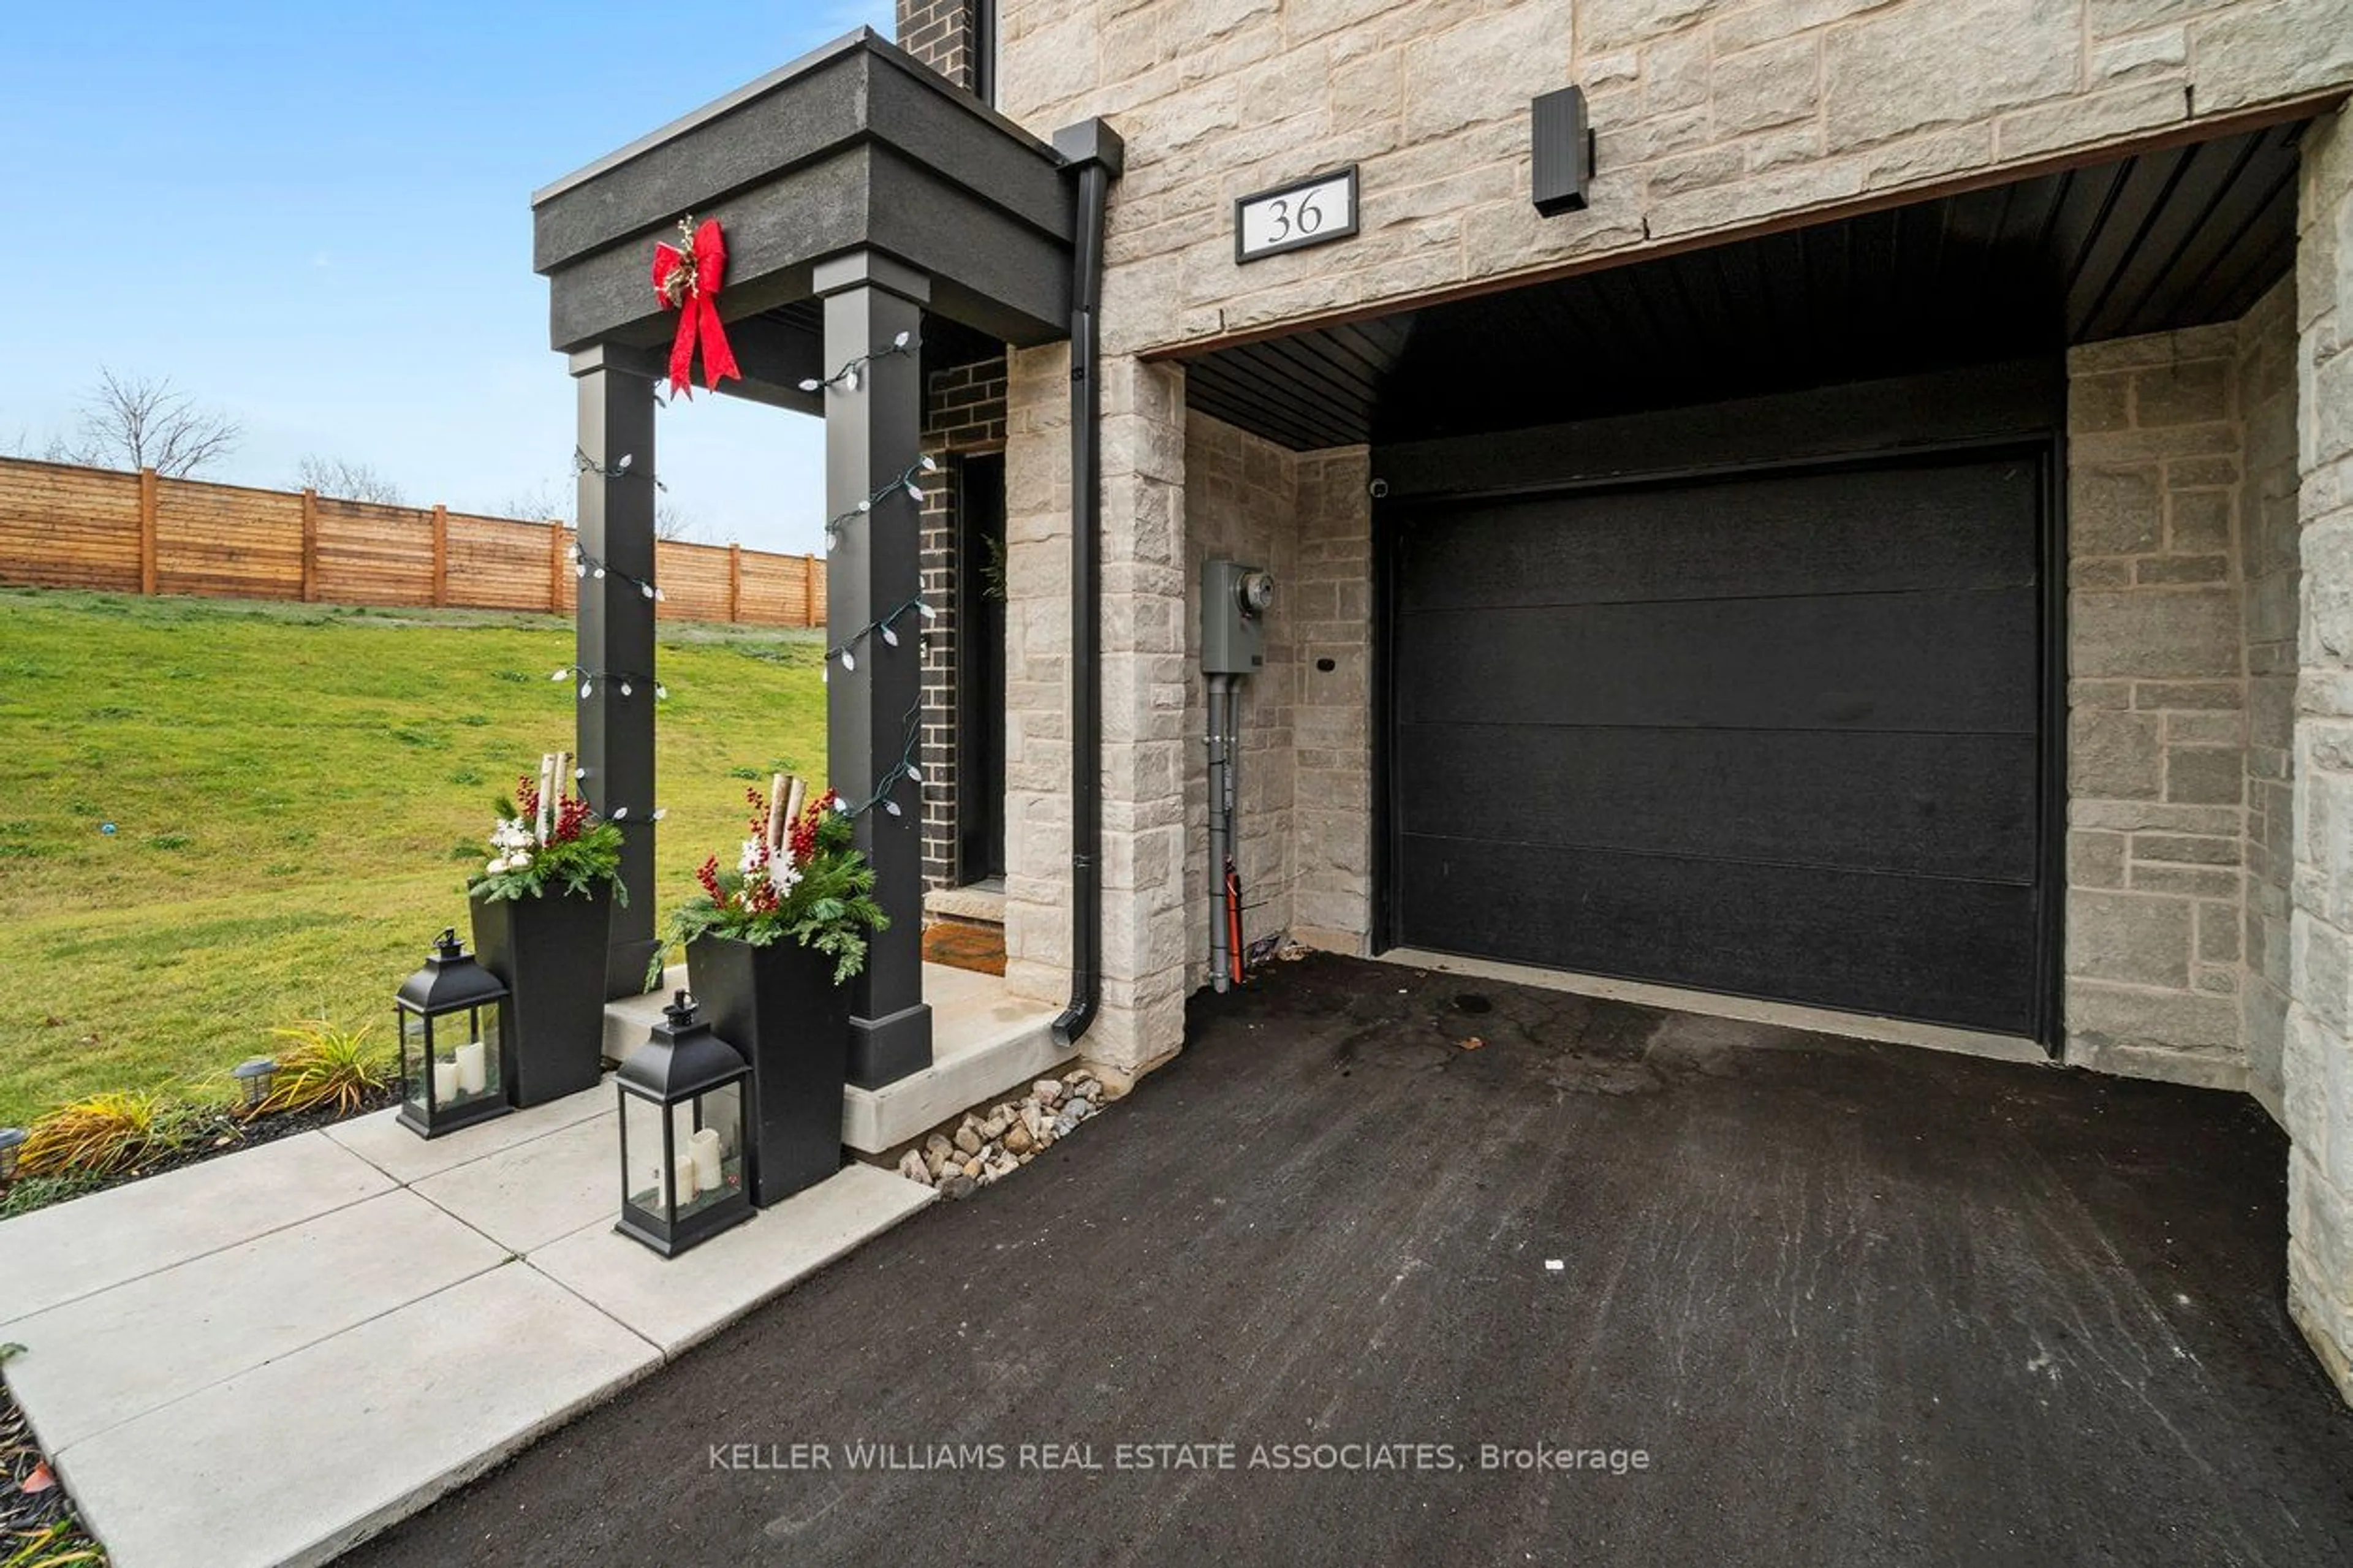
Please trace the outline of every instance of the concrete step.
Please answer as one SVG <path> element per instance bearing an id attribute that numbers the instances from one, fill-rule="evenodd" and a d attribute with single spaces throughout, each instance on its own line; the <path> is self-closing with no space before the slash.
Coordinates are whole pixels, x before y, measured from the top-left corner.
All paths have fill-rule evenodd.
<path id="1" fill-rule="evenodd" d="M 876 1089 L 845 1086 L 843 1142 L 860 1153 L 879 1154 L 971 1107 L 1007 1096 L 1074 1055 L 1053 1034 L 1054 1006 L 1014 996 L 1000 977 L 926 963 L 923 973 L 925 995 L 933 1009 L 934 1047 L 932 1066 Z M 609 1003 L 606 1014 L 605 1054 L 617 1062 L 643 1045 L 674 991 L 687 988 L 683 965 L 667 970 L 661 991 Z"/>

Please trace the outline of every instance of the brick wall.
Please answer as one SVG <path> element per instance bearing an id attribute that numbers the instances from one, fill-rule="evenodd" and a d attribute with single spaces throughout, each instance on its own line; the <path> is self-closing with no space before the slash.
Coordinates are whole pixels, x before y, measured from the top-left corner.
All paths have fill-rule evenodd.
<path id="1" fill-rule="evenodd" d="M 1041 131 L 1102 113 L 1128 139 L 1128 168 L 1112 201 L 1104 331 L 1112 352 L 1137 352 L 1509 275 L 1561 268 L 1806 213 L 1824 215 L 1888 196 L 2353 84 L 2353 0 L 1003 0 L 997 100 L 1010 115 Z M 1346 242 L 1235 266 L 1230 225 L 1235 195 L 1349 162 L 1362 167 L 1362 233 Z M 1528 101 L 1534 94 L 1575 81 L 1587 87 L 1599 139 L 1599 171 L 1589 210 L 1547 221 L 1528 205 Z"/>
<path id="2" fill-rule="evenodd" d="M 975 87 L 977 41 L 975 21 L 976 0 L 898 0 L 896 10 L 896 42 L 956 86 L 969 89 Z"/>
<path id="3" fill-rule="evenodd" d="M 2313 128 L 2304 138 L 2297 287 L 2302 609 L 2295 745 L 2291 996 L 2283 1065 L 2283 1098 L 2292 1145 L 2289 1172 L 2289 1307 L 2344 1394 L 2353 1399 L 2353 130 L 2341 113 Z"/>
<path id="4" fill-rule="evenodd" d="M 966 618 L 963 596 L 963 565 L 955 521 L 964 474 L 955 458 L 1002 451 L 1006 436 L 1006 361 L 1000 356 L 934 373 L 926 379 L 923 449 L 942 461 L 941 472 L 927 489 L 923 516 L 921 577 L 924 597 L 936 610 L 923 641 L 923 765 L 924 772 L 923 869 L 925 889 L 958 886 L 971 879 L 960 861 L 958 833 L 960 711 L 957 679 L 959 641 Z"/>

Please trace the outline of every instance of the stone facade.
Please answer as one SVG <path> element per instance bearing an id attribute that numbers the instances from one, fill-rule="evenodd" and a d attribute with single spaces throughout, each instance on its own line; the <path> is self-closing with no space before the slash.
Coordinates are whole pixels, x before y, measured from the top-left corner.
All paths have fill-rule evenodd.
<path id="1" fill-rule="evenodd" d="M 1113 206 L 1104 331 L 1113 353 L 1153 350 L 1504 278 L 1613 262 L 1646 249 L 1882 202 L 1898 194 L 2028 167 L 2082 148 L 2181 131 L 2255 107 L 2317 96 L 2353 81 L 2353 0 L 1003 0 L 997 104 L 1034 130 L 1103 114 L 1128 140 L 1129 166 Z M 1362 165 L 1362 235 L 1351 243 L 1233 267 L 1230 204 L 1236 195 L 1350 162 Z M 1573 81 L 1587 88 L 1599 145 L 1592 207 L 1545 220 L 1527 203 L 1529 99 Z"/>
<path id="2" fill-rule="evenodd" d="M 2353 1399 L 2353 126 L 2340 114 L 2308 132 L 2304 141 L 2296 302 L 2302 586 L 2295 775 L 2295 854 L 2290 972 L 2283 1097 L 2289 1136 L 2289 1308 L 2346 1395 Z"/>
<path id="3" fill-rule="evenodd" d="M 1166 355 L 1232 336 L 1605 266 L 2236 127 L 2250 112 L 2316 108 L 2353 82 L 2353 0 L 1007 0 L 1001 9 L 998 106 L 1039 133 L 1100 113 L 1126 138 L 1128 163 L 1112 201 L 1103 328 L 1104 982 L 1087 1054 L 1122 1075 L 1149 1069 L 1181 1046 L 1185 996 L 1204 976 L 1208 890 L 1196 596 L 1200 560 L 1230 552 L 1277 571 L 1273 663 L 1249 692 L 1242 854 L 1254 937 L 1287 931 L 1354 950 L 1371 931 L 1372 550 L 1364 452 L 1287 453 L 1186 409 L 1184 370 Z M 2292 1135 L 2290 1305 L 2332 1374 L 2353 1395 L 2353 134 L 2333 121 L 2306 135 L 2298 277 L 2237 322 L 2085 347 L 2071 355 L 2066 1037 L 2072 1062 L 2253 1091 Z M 1068 353 L 1059 347 L 1014 352 L 1008 364 L 1008 949 L 1016 990 L 1059 1002 L 1070 985 Z M 1362 168 L 1362 232 L 1349 242 L 1235 266 L 1231 204 L 1237 195 L 1349 163 Z M 1548 221 L 1528 205 L 1528 100 L 1572 81 L 1587 89 L 1599 143 L 1591 208 Z"/>
<path id="4" fill-rule="evenodd" d="M 2246 661 L 2242 633 L 2238 512 L 2243 438 L 2237 397 L 2238 335 L 2230 324 L 2084 346 L 2070 354 L 2068 863 L 2065 1014 L 2070 1059 L 2095 1067 L 2239 1089 L 2245 1080 L 2240 1016 L 2247 812 Z"/>

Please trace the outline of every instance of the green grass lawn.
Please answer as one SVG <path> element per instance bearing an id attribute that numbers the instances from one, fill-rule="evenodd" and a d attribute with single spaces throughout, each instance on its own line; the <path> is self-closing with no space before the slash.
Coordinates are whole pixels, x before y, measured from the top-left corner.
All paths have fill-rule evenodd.
<path id="1" fill-rule="evenodd" d="M 443 925 L 467 926 L 463 879 L 485 857 L 493 799 L 573 737 L 574 689 L 548 678 L 574 657 L 570 622 L 538 617 L 0 590 L 0 925 L 9 939 L 0 971 L 0 1124 L 13 1124 L 88 1092 L 196 1085 L 222 1093 L 227 1068 L 271 1047 L 269 1027 L 305 1016 L 369 1022 L 389 1041 L 392 993 Z M 822 632 L 664 627 L 659 668 L 671 695 L 660 708 L 659 888 L 630 890 L 665 910 L 691 890 L 693 867 L 740 845 L 746 783 L 779 769 L 823 776 Z"/>

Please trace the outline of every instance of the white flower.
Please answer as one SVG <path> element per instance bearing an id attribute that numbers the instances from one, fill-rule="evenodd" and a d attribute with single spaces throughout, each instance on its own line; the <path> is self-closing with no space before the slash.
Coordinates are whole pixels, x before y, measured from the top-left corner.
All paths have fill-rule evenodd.
<path id="1" fill-rule="evenodd" d="M 747 876 L 759 868 L 765 847 L 760 840 L 748 840 L 744 842 L 742 854 L 739 862 L 739 871 Z"/>
<path id="2" fill-rule="evenodd" d="M 524 868 L 530 865 L 532 858 L 528 851 L 517 850 L 509 858 L 510 868 L 517 870 Z"/>
<path id="3" fill-rule="evenodd" d="M 509 861 L 504 856 L 490 859 L 486 868 L 487 874 L 493 875 L 501 874 L 509 868 Z"/>
<path id="4" fill-rule="evenodd" d="M 768 876 L 771 885 L 779 896 L 787 895 L 798 881 L 801 875 L 793 862 L 788 847 L 780 847 L 769 866 Z"/>

